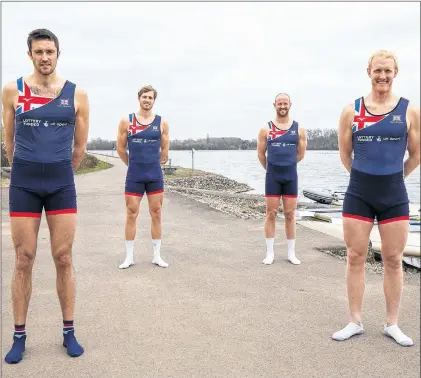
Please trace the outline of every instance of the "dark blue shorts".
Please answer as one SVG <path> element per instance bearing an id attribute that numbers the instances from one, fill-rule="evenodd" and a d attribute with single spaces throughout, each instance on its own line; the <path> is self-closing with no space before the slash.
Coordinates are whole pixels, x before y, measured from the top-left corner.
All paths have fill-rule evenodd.
<path id="1" fill-rule="evenodd" d="M 11 180 L 9 190 L 9 211 L 11 217 L 40 217 L 44 208 L 46 215 L 77 213 L 76 187 L 75 189 L 73 171 L 71 162 L 47 163 L 38 163 L 26 161 L 18 159 L 13 160 L 11 172 Z"/>
<path id="2" fill-rule="evenodd" d="M 352 169 L 350 180 L 344 199 L 343 208 L 343 217 L 356 219 L 373 223 L 375 218 L 379 224 L 389 223 L 394 221 L 409 220 L 409 200 L 403 177 L 403 172 L 390 175 L 371 175 Z"/>
<path id="3" fill-rule="evenodd" d="M 282 197 L 297 198 L 298 194 L 298 178 L 297 173 L 296 166 L 286 167 L 281 167 L 268 165 L 266 174 L 265 187 L 265 197 Z"/>
<path id="4" fill-rule="evenodd" d="M 164 184 L 162 180 L 158 181 L 151 181 L 147 182 L 130 180 L 131 179 L 126 179 L 125 190 L 125 194 L 135 196 L 142 197 L 145 192 L 149 195 L 157 194 L 164 192 Z"/>

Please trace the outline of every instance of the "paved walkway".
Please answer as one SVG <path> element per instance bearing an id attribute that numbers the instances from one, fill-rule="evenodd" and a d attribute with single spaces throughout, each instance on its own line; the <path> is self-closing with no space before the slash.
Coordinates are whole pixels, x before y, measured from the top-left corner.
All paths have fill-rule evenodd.
<path id="1" fill-rule="evenodd" d="M 146 201 L 142 203 L 135 248 L 136 265 L 125 271 L 117 269 L 124 258 L 124 231 L 125 209 L 123 196 L 125 168 L 118 159 L 107 158 L 115 164 L 113 168 L 77 177 L 79 212 L 74 258 L 77 282 L 76 335 L 85 348 L 85 355 L 76 359 L 68 358 L 62 345 L 62 320 L 55 288 L 55 269 L 50 255 L 48 233 L 44 217 L 39 236 L 38 253 L 33 276 L 33 291 L 27 323 L 27 350 L 24 360 L 17 365 L 2 364 L 2 377 L 70 378 L 95 377 L 340 377 L 420 377 L 420 276 L 406 276 L 400 325 L 417 343 L 413 348 L 402 348 L 381 334 L 385 311 L 381 276 L 368 271 L 364 307 L 366 334 L 343 343 L 332 341 L 329 335 L 347 323 L 347 303 L 345 295 L 345 262 L 320 252 L 314 248 L 342 245 L 341 240 L 298 225 L 297 253 L 303 262 L 302 266 L 294 266 L 285 261 L 286 241 L 279 230 L 275 248 L 277 260 L 271 267 L 260 264 L 264 256 L 263 223 L 259 221 L 237 219 L 175 194 L 167 194 L 164 203 L 162 256 L 171 266 L 166 270 L 150 264 L 152 252 Z M 13 323 L 10 295 L 10 283 L 14 259 L 7 208 L 8 194 L 7 188 L 2 194 L 2 360 L 11 344 Z"/>

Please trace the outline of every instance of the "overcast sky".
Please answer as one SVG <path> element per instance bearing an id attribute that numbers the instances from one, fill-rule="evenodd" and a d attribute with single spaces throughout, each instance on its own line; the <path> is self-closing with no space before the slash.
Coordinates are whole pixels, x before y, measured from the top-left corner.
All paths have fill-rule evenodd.
<path id="1" fill-rule="evenodd" d="M 288 92 L 293 103 L 290 115 L 306 128 L 336 128 L 343 107 L 358 97 L 370 93 L 370 83 L 366 70 L 368 58 L 376 49 L 388 49 L 397 54 L 401 70 L 394 83 L 394 92 L 420 105 L 420 3 L 414 3 L 209 3 L 2 3 L 2 84 L 33 72 L 32 63 L 26 55 L 27 34 L 34 28 L 48 28 L 58 36 L 62 53 L 56 69 L 59 75 L 79 85 L 88 91 L 91 106 L 90 139 L 98 137 L 115 140 L 118 121 L 123 116 L 138 109 L 137 89 L 150 83 L 159 91 L 154 111 L 169 121 L 171 139 L 178 139 L 225 136 L 233 136 L 248 139 L 256 138 L 259 128 L 274 116 L 273 99 L 278 92 Z"/>

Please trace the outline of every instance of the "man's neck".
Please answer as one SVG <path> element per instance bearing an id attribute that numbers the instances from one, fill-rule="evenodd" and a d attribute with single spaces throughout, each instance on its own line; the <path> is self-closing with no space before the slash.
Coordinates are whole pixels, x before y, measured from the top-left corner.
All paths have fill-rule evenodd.
<path id="1" fill-rule="evenodd" d="M 393 100 L 394 97 L 391 89 L 388 91 L 384 92 L 380 92 L 373 90 L 369 96 L 370 97 L 372 102 L 378 104 L 385 104 Z"/>
<path id="2" fill-rule="evenodd" d="M 138 112 L 138 114 L 141 118 L 148 119 L 152 117 L 152 109 L 148 110 L 144 110 L 143 108 L 140 108 Z"/>
<path id="3" fill-rule="evenodd" d="M 56 72 L 55 71 L 48 75 L 44 75 L 40 74 L 36 69 L 31 77 L 31 80 L 33 84 L 40 85 L 47 87 L 56 82 L 57 78 Z"/>
<path id="4" fill-rule="evenodd" d="M 284 126 L 286 126 L 290 124 L 290 120 L 289 116 L 282 117 L 276 116 L 275 121 L 275 125 Z"/>

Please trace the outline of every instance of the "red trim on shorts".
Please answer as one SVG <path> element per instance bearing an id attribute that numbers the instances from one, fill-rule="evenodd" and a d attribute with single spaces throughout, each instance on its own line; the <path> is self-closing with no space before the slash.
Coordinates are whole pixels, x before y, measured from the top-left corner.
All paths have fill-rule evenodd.
<path id="1" fill-rule="evenodd" d="M 11 212 L 9 213 L 10 217 L 24 217 L 37 218 L 41 218 L 42 213 L 26 212 Z"/>
<path id="2" fill-rule="evenodd" d="M 46 211 L 46 215 L 53 215 L 68 214 L 77 213 L 77 209 L 75 208 L 69 208 L 71 209 L 66 209 L 56 210 Z"/>
<path id="3" fill-rule="evenodd" d="M 346 218 L 350 218 L 359 220 L 363 221 L 370 222 L 374 223 L 374 219 L 369 218 L 352 214 L 343 213 L 342 216 Z"/>
<path id="4" fill-rule="evenodd" d="M 385 224 L 394 222 L 399 221 L 405 220 L 409 220 L 409 216 L 399 216 L 401 217 L 397 217 L 384 220 L 380 221 L 378 221 L 378 224 Z"/>
<path id="5" fill-rule="evenodd" d="M 134 196 L 138 197 L 142 197 L 143 195 L 138 193 L 130 192 L 125 192 L 126 195 Z"/>
<path id="6" fill-rule="evenodd" d="M 156 190 L 158 191 L 148 192 L 147 191 L 147 195 L 152 195 L 162 193 L 165 191 L 163 190 Z"/>
<path id="7" fill-rule="evenodd" d="M 265 197 L 270 198 L 271 197 L 275 197 L 279 198 L 282 196 L 280 195 L 276 195 L 266 194 Z"/>
<path id="8" fill-rule="evenodd" d="M 299 196 L 297 195 L 287 195 L 286 194 L 282 195 L 283 197 L 290 198 L 296 198 Z"/>

